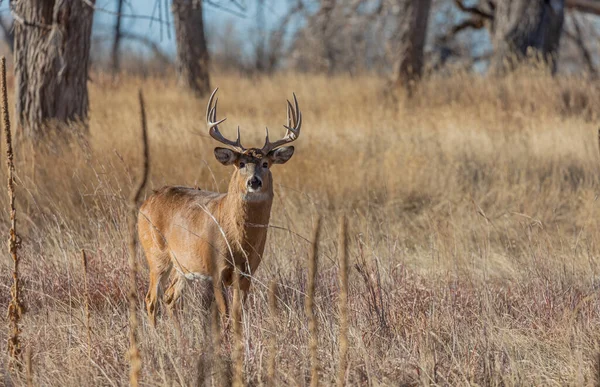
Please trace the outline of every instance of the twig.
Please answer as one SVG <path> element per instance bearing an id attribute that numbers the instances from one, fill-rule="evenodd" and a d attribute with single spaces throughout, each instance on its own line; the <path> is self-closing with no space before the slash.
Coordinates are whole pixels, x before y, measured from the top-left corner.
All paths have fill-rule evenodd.
<path id="1" fill-rule="evenodd" d="M 219 311 L 217 306 L 214 302 L 211 308 L 211 326 L 212 348 L 213 346 L 211 364 L 212 370 L 212 374 L 214 378 L 214 383 L 208 382 L 207 385 L 221 386 L 225 384 L 224 380 L 223 363 L 221 357 L 221 326 L 219 316 Z"/>
<path id="2" fill-rule="evenodd" d="M 307 315 L 310 335 L 309 347 L 311 363 L 311 381 L 310 386 L 315 387 L 319 385 L 318 343 L 317 330 L 317 320 L 314 311 L 314 304 L 315 288 L 318 259 L 318 244 L 320 229 L 321 218 L 318 216 L 313 230 L 312 241 L 312 245 L 309 257 L 308 268 L 308 282 L 306 300 L 305 306 Z"/>
<path id="3" fill-rule="evenodd" d="M 154 17 L 150 15 L 139 15 L 123 13 L 118 12 L 106 9 L 98 6 L 93 3 L 89 0 L 80 0 L 85 4 L 96 12 L 101 12 L 109 15 L 118 16 L 122 18 L 149 20 L 151 22 L 157 22 L 162 24 L 164 22 L 160 19 Z"/>
<path id="4" fill-rule="evenodd" d="M 44 29 L 49 31 L 53 29 L 53 25 L 46 24 L 34 22 L 25 19 L 16 11 L 14 6 L 11 5 L 10 10 L 15 23 L 16 23 L 29 27 L 34 27 Z"/>
<path id="5" fill-rule="evenodd" d="M 240 275 L 239 271 L 236 267 L 234 270 L 234 281 L 233 304 L 232 313 L 234 340 L 232 356 L 232 360 L 234 368 L 234 373 L 232 387 L 243 387 L 243 365 L 244 359 L 243 354 L 244 348 L 242 332 L 242 317 L 241 310 L 242 312 L 241 302 Z"/>
<path id="6" fill-rule="evenodd" d="M 159 45 L 150 39 L 144 36 L 129 32 L 121 32 L 121 38 L 124 39 L 133 40 L 141 43 L 147 46 L 153 52 L 154 56 L 164 63 L 171 64 L 171 59 L 160 49 Z"/>
<path id="7" fill-rule="evenodd" d="M 21 286 L 19 276 L 19 266 L 20 260 L 16 252 L 20 246 L 20 239 L 17 234 L 16 227 L 17 220 L 16 215 L 15 199 L 14 176 L 14 157 L 8 109 L 8 104 L 6 74 L 6 60 L 4 56 L 0 60 L 2 99 L 2 118 L 6 143 L 8 178 L 9 209 L 11 224 L 9 234 L 9 252 L 12 258 L 13 264 L 13 274 L 12 272 L 13 283 L 10 291 L 11 299 L 8 308 L 8 316 L 10 327 L 10 332 L 8 342 L 8 351 L 13 364 L 18 371 L 22 370 L 21 354 L 20 329 L 19 325 L 24 309 L 21 297 Z"/>
<path id="8" fill-rule="evenodd" d="M 464 5 L 462 0 L 456 0 L 454 1 L 456 5 L 461 11 L 473 14 L 486 19 L 492 20 L 494 19 L 494 15 L 490 13 L 486 12 L 481 9 L 474 6 L 472 7 L 466 6 Z"/>
<path id="9" fill-rule="evenodd" d="M 339 366 L 337 380 L 337 387 L 343 387 L 345 383 L 345 377 L 347 365 L 348 341 L 348 269 L 347 246 L 346 218 L 343 215 L 340 220 L 339 240 L 339 279 L 340 283 L 339 304 L 340 321 L 339 342 Z"/>
<path id="10" fill-rule="evenodd" d="M 31 346 L 28 346 L 26 350 L 26 360 L 25 358 L 26 364 L 25 363 L 26 369 L 26 381 L 27 387 L 33 387 L 34 385 L 33 380 L 33 376 L 32 355 L 32 351 Z"/>
<path id="11" fill-rule="evenodd" d="M 91 328 L 90 321 L 89 298 L 88 277 L 87 272 L 88 264 L 86 255 L 85 250 L 82 249 L 81 252 L 82 258 L 84 286 L 84 293 L 85 301 L 84 299 L 85 313 L 85 322 L 87 334 L 88 356 L 91 360 Z"/>
<path id="12" fill-rule="evenodd" d="M 271 334 L 269 340 L 269 354 L 267 366 L 267 381 L 266 385 L 271 387 L 276 385 L 275 378 L 276 349 L 277 339 L 277 291 L 277 282 L 272 281 L 269 288 L 268 298 L 271 323 Z"/>
<path id="13" fill-rule="evenodd" d="M 130 386 L 138 386 L 141 369 L 141 358 L 137 343 L 136 333 L 137 329 L 137 284 L 136 278 L 137 274 L 136 243 L 137 245 L 136 233 L 138 206 L 138 202 L 140 198 L 147 181 L 149 169 L 149 155 L 145 107 L 142 92 L 140 89 L 139 97 L 142 133 L 143 157 L 143 173 L 137 185 L 130 198 L 130 205 L 129 228 L 130 237 L 129 250 L 129 272 L 130 276 L 128 297 L 129 301 L 129 322 L 130 330 L 129 334 L 130 344 L 129 352 L 130 372 L 129 378 Z"/>
<path id="14" fill-rule="evenodd" d="M 600 387 L 600 353 L 596 353 L 594 365 L 594 375 L 595 373 L 594 387 Z"/>

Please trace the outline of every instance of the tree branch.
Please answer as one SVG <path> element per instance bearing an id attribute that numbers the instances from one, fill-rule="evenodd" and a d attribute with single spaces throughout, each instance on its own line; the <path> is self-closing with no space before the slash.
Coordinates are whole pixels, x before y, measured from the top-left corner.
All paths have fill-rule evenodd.
<path id="1" fill-rule="evenodd" d="M 461 11 L 473 14 L 485 19 L 493 20 L 494 16 L 494 15 L 483 10 L 475 6 L 471 7 L 464 5 L 463 0 L 454 0 L 454 1 L 456 5 Z"/>
<path id="2" fill-rule="evenodd" d="M 155 56 L 161 61 L 165 63 L 172 63 L 171 59 L 161 50 L 157 43 L 148 38 L 144 36 L 128 32 L 121 33 L 121 38 L 131 40 L 137 41 L 149 47 L 152 51 Z"/>
<path id="3" fill-rule="evenodd" d="M 596 0 L 566 0 L 565 4 L 566 8 L 586 13 L 590 13 L 596 15 L 600 15 L 600 1 Z"/>

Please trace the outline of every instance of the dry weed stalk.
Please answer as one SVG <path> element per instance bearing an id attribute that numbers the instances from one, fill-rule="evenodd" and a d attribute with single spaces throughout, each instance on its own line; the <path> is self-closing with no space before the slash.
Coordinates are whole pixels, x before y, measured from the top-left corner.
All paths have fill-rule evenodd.
<path id="1" fill-rule="evenodd" d="M 236 269 L 234 272 L 234 283 L 232 315 L 233 325 L 233 339 L 234 341 L 233 346 L 232 359 L 234 370 L 232 387 L 243 387 L 243 365 L 244 359 L 243 355 L 244 347 L 242 331 L 242 306 L 240 284 L 240 272 Z"/>
<path id="2" fill-rule="evenodd" d="M 598 352 L 595 357 L 594 370 L 594 377 L 595 375 L 594 386 L 596 387 L 600 387 L 600 352 Z M 600 130 L 599 132 L 599 137 L 600 135 Z"/>
<path id="3" fill-rule="evenodd" d="M 217 311 L 223 310 L 227 310 L 227 301 L 222 291 L 223 282 L 218 280 L 220 278 L 218 269 L 219 263 L 212 258 L 211 263 L 212 291 L 213 297 L 217 307 Z M 221 323 L 225 323 L 224 319 L 227 316 L 220 316 Z M 217 331 L 220 336 L 220 326 L 217 326 Z M 218 321 L 216 325 L 219 325 Z"/>
<path id="4" fill-rule="evenodd" d="M 87 271 L 88 267 L 87 263 L 87 257 L 84 249 L 81 250 L 83 271 L 84 287 L 84 297 L 85 321 L 87 338 L 88 352 L 88 356 L 91 360 L 91 330 L 90 319 L 89 298 L 88 275 Z"/>
<path id="5" fill-rule="evenodd" d="M 315 288 L 318 260 L 318 244 L 320 229 L 321 218 L 318 216 L 313 231 L 312 238 L 312 242 L 308 265 L 308 284 L 305 305 L 309 328 L 310 336 L 309 344 L 311 371 L 311 387 L 318 386 L 319 382 L 318 346 L 317 320 L 314 311 L 314 306 Z"/>
<path id="6" fill-rule="evenodd" d="M 137 344 L 137 339 L 136 335 L 137 327 L 137 282 L 136 280 L 138 268 L 136 256 L 136 230 L 138 206 L 139 199 L 147 181 L 149 170 L 149 155 L 146 118 L 144 100 L 140 89 L 138 96 L 139 96 L 140 112 L 142 134 L 143 156 L 143 172 L 130 198 L 129 232 L 130 236 L 129 251 L 129 274 L 130 278 L 128 295 L 129 305 L 129 335 L 130 343 L 129 354 L 130 370 L 129 381 L 131 386 L 138 386 L 142 363 L 140 353 Z"/>
<path id="7" fill-rule="evenodd" d="M 367 259 L 362 246 L 362 242 L 358 239 L 358 258 L 355 267 L 362 278 L 368 291 L 367 304 L 369 308 L 369 314 L 379 322 L 380 329 L 387 332 L 388 328 L 386 305 L 381 283 L 381 277 L 379 267 L 377 260 L 373 260 L 370 265 L 367 263 Z"/>
<path id="8" fill-rule="evenodd" d="M 13 283 L 10 290 L 11 299 L 8 308 L 8 317 L 10 326 L 10 330 L 8 342 L 8 349 L 12 364 L 20 371 L 22 367 L 21 360 L 21 354 L 20 329 L 19 324 L 24 310 L 21 298 L 21 285 L 19 279 L 19 264 L 20 260 L 18 256 L 17 251 L 20 246 L 20 241 L 16 229 L 16 225 L 17 221 L 16 216 L 15 197 L 14 178 L 14 157 L 8 109 L 8 104 L 6 74 L 6 60 L 4 56 L 0 60 L 0 68 L 2 80 L 2 116 L 6 145 L 7 159 L 8 181 L 9 208 L 11 224 L 9 234 L 9 252 L 12 258 L 13 264 L 13 270 L 12 275 Z"/>
<path id="9" fill-rule="evenodd" d="M 213 348 L 211 364 L 212 369 L 210 373 L 214 382 L 212 383 L 209 381 L 208 385 L 221 386 L 226 385 L 224 378 L 224 368 L 221 356 L 221 327 L 219 313 L 217 305 L 213 302 L 211 309 L 211 330 L 212 346 Z"/>
<path id="10" fill-rule="evenodd" d="M 346 217 L 342 216 L 340 220 L 339 239 L 339 263 L 340 267 L 338 272 L 340 284 L 339 303 L 340 322 L 339 341 L 339 366 L 337 378 L 337 386 L 340 387 L 344 386 L 347 364 L 348 342 L 348 269 L 347 246 L 347 228 Z"/>
<path id="11" fill-rule="evenodd" d="M 269 345 L 269 355 L 267 365 L 267 386 L 275 386 L 275 365 L 276 361 L 277 327 L 277 283 L 273 280 L 270 284 L 268 298 L 270 314 L 271 324 L 270 328 L 271 332 L 268 345 Z"/>
<path id="12" fill-rule="evenodd" d="M 33 378 L 32 354 L 31 346 L 28 346 L 26 350 L 26 383 L 28 387 L 34 387 Z"/>

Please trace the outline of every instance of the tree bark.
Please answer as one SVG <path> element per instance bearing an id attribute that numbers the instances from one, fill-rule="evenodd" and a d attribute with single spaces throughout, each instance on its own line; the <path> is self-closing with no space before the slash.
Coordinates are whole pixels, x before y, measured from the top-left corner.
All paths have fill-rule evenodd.
<path id="1" fill-rule="evenodd" d="M 400 0 L 404 8 L 404 19 L 401 24 L 399 33 L 400 45 L 399 61 L 397 67 L 397 83 L 401 86 L 409 88 L 422 76 L 424 64 L 424 48 L 426 39 L 428 22 L 431 4 L 431 0 Z"/>
<path id="2" fill-rule="evenodd" d="M 58 130 L 69 126 L 62 124 L 76 121 L 86 123 L 88 113 L 88 93 L 87 86 L 90 42 L 93 17 L 93 8 L 84 1 L 60 0 L 12 0 L 15 22 L 15 40 L 14 53 L 16 92 L 16 112 L 19 135 L 28 138 L 39 139 L 49 127 L 50 123 L 56 124 Z M 89 0 L 93 5 L 95 0 Z"/>
<path id="3" fill-rule="evenodd" d="M 529 56 L 534 54 L 549 64 L 553 73 L 556 69 L 556 59 L 563 27 L 565 0 L 503 0 L 497 2 L 494 20 L 494 30 L 492 40 L 495 50 L 491 68 L 497 72 L 504 72 L 511 69 Z"/>
<path id="4" fill-rule="evenodd" d="M 172 4 L 172 8 L 176 37 L 177 48 L 176 65 L 177 74 L 180 85 L 192 91 L 196 96 L 201 97 L 210 92 L 209 68 L 209 56 L 205 37 L 203 21 L 202 2 L 199 0 L 173 0 Z"/>

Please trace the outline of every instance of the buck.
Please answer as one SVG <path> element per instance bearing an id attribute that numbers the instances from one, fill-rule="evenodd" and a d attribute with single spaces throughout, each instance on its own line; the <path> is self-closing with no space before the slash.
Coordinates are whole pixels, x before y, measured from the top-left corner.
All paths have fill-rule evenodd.
<path id="1" fill-rule="evenodd" d="M 286 135 L 281 139 L 271 143 L 267 127 L 265 142 L 263 148 L 244 148 L 241 143 L 239 125 L 236 142 L 225 138 L 219 130 L 219 126 L 226 118 L 217 121 L 217 110 L 218 98 L 213 102 L 217 89 L 209 97 L 206 116 L 208 131 L 211 137 L 230 148 L 216 147 L 213 154 L 222 165 L 235 167 L 226 194 L 179 186 L 167 186 L 157 191 L 144 202 L 139 211 L 138 224 L 139 237 L 149 268 L 149 287 L 146 297 L 146 307 L 151 324 L 155 324 L 158 297 L 162 292 L 167 306 L 171 310 L 181 295 L 187 281 L 200 278 L 208 278 L 217 283 L 222 296 L 217 306 L 224 317 L 228 313 L 224 287 L 232 285 L 236 268 L 240 274 L 239 288 L 243 293 L 245 299 L 251 283 L 251 278 L 260 264 L 264 250 L 273 198 L 273 179 L 270 168 L 275 164 L 285 164 L 294 154 L 294 146 L 283 146 L 299 138 L 302 121 L 302 116 L 294 93 L 294 106 L 287 100 L 287 116 Z"/>

